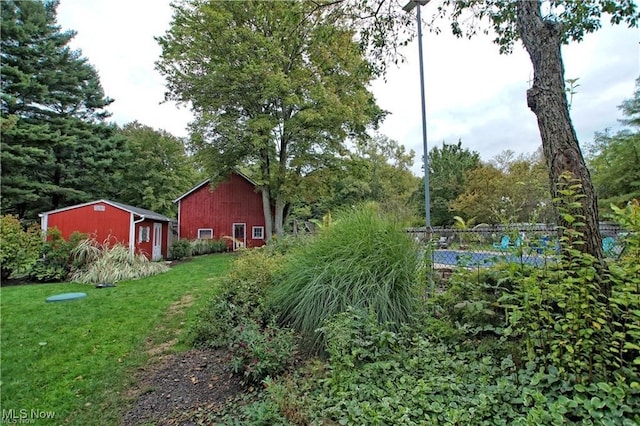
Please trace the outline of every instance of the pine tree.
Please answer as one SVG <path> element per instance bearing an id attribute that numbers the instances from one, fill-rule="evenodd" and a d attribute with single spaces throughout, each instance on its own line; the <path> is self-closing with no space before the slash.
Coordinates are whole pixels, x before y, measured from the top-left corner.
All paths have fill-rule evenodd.
<path id="1" fill-rule="evenodd" d="M 2 1 L 1 54 L 2 94 L 0 110 L 2 114 L 2 213 L 11 213 L 27 218 L 35 218 L 37 213 L 96 198 L 114 195 L 116 171 L 121 168 L 126 151 L 123 139 L 117 136 L 115 127 L 104 122 L 109 113 L 104 109 L 113 101 L 105 96 L 96 71 L 79 52 L 67 46 L 76 33 L 72 31 L 61 31 L 56 22 L 57 1 Z"/>

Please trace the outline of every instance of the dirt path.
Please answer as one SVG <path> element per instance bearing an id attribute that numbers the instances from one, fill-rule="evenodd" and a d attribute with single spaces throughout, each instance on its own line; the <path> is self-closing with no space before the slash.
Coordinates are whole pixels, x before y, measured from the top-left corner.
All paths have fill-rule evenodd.
<path id="1" fill-rule="evenodd" d="M 128 391 L 128 396 L 133 402 L 131 409 L 124 415 L 123 425 L 195 425 L 196 423 L 181 419 L 190 418 L 188 414 L 202 410 L 213 411 L 223 406 L 229 399 L 244 391 L 239 379 L 230 375 L 228 354 L 227 350 L 200 350 L 194 349 L 180 353 L 170 353 L 173 346 L 177 343 L 179 330 L 168 334 L 162 325 L 146 340 L 145 349 L 150 358 L 148 365 L 139 369 L 136 374 L 136 385 Z M 167 323 L 168 318 L 184 314 L 186 309 L 193 304 L 193 297 L 187 293 L 181 300 L 174 303 L 169 307 L 161 324 Z M 153 340 L 159 335 L 164 337 L 160 342 Z"/>

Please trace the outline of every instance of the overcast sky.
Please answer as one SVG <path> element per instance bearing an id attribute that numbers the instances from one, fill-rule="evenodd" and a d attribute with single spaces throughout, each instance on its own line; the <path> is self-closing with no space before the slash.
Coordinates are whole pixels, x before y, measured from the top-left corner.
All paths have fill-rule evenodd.
<path id="1" fill-rule="evenodd" d="M 425 68 L 428 140 L 428 147 L 462 140 L 463 147 L 479 152 L 483 160 L 489 160 L 506 149 L 521 153 L 531 153 L 541 145 L 535 115 L 526 107 L 526 91 L 532 76 L 532 66 L 524 49 L 518 44 L 512 55 L 498 55 L 498 47 L 492 44 L 489 37 L 480 36 L 472 40 L 455 38 L 444 32 L 436 36 L 424 29 L 423 48 Z M 162 103 L 165 91 L 164 80 L 154 69 L 154 62 L 159 58 L 160 49 L 153 37 L 161 35 L 168 29 L 172 13 L 168 0 L 61 0 L 58 10 L 58 23 L 65 29 L 75 30 L 77 35 L 70 45 L 80 50 L 97 69 L 106 95 L 116 100 L 109 108 L 111 119 L 121 125 L 135 120 L 157 129 L 163 129 L 177 136 L 187 136 L 186 124 L 192 119 L 188 109 L 169 103 Z M 640 31 L 622 26 L 612 27 L 605 25 L 600 31 L 586 36 L 582 43 L 575 43 L 563 49 L 566 78 L 579 78 L 577 92 L 573 97 L 572 114 L 573 122 L 582 145 L 593 140 L 594 132 L 619 127 L 618 120 L 621 116 L 617 106 L 633 94 L 636 79 L 640 74 Z M 380 106 L 390 113 L 380 131 L 416 152 L 415 174 L 421 174 L 422 141 L 418 51 L 417 42 L 405 48 L 406 61 L 398 68 L 390 69 L 385 80 L 373 82 L 372 89 Z M 428 16 L 430 4 L 422 8 L 423 16 Z"/>

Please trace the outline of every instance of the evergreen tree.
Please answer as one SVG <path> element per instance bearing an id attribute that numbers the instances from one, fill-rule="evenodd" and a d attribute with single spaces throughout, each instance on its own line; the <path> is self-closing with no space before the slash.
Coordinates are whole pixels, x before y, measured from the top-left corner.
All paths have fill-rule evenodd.
<path id="1" fill-rule="evenodd" d="M 123 139 L 116 136 L 115 127 L 105 123 L 108 114 L 105 108 L 113 101 L 104 95 L 96 71 L 78 51 L 71 50 L 68 44 L 75 34 L 71 31 L 62 32 L 56 22 L 57 1 L 10 1 L 2 1 L 1 54 L 2 94 L 0 110 L 2 114 L 2 213 L 17 213 L 20 217 L 33 218 L 40 212 L 100 197 L 114 198 L 118 187 L 116 179 L 127 154 Z"/>

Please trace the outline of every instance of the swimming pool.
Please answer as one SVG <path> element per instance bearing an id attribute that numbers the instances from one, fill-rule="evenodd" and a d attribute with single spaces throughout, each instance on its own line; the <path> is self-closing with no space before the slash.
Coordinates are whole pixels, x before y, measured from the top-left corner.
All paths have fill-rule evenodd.
<path id="1" fill-rule="evenodd" d="M 489 267 L 499 262 L 518 263 L 524 263 L 530 265 L 542 266 L 551 260 L 549 258 L 538 254 L 524 254 L 521 256 L 511 253 L 489 252 L 464 251 L 460 250 L 434 250 L 432 253 L 432 259 L 434 264 L 448 265 L 455 266 L 459 265 L 470 266 L 478 266 Z"/>

